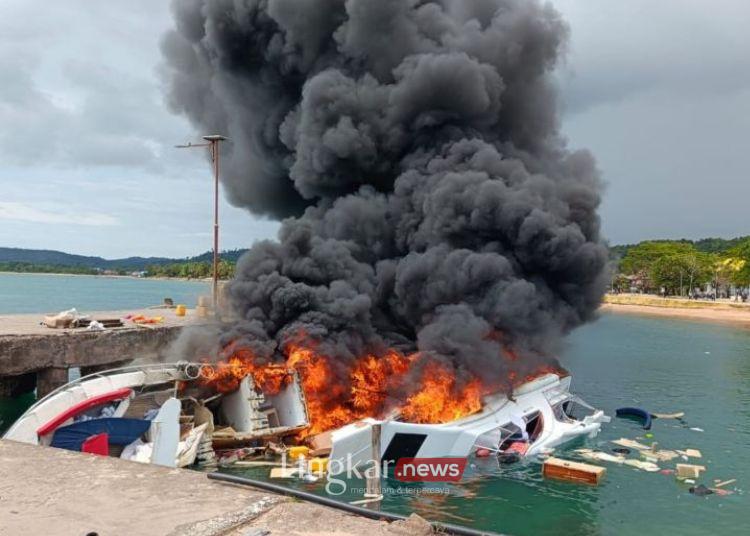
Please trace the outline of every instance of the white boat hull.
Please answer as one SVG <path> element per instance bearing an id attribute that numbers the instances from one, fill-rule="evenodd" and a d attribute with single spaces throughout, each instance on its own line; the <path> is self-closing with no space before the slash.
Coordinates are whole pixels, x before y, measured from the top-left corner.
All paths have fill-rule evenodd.
<path id="1" fill-rule="evenodd" d="M 591 437 L 597 434 L 603 422 L 609 420 L 600 410 L 580 421 L 568 418 L 561 420 L 555 416 L 555 406 L 571 400 L 569 390 L 571 378 L 547 374 L 515 389 L 513 400 L 504 395 L 494 395 L 485 399 L 482 412 L 446 424 L 417 424 L 405 422 L 369 419 L 348 425 L 333 432 L 331 462 L 332 466 L 342 468 L 359 466 L 372 460 L 372 425 L 380 424 L 380 459 L 392 461 L 401 457 L 433 458 L 438 457 L 467 457 L 481 447 L 496 452 L 500 449 L 498 444 L 489 444 L 493 437 L 503 437 L 503 431 L 515 420 L 539 414 L 543 425 L 540 434 L 529 442 L 525 455 L 531 456 L 540 454 L 579 437 Z"/>

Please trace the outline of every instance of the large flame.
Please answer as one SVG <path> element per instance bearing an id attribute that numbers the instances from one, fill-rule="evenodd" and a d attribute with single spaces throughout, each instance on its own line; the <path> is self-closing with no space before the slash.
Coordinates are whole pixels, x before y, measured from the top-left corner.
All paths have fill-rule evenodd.
<path id="1" fill-rule="evenodd" d="M 421 386 L 419 390 L 408 398 L 401 411 L 403 417 L 408 421 L 437 423 L 448 422 L 479 411 L 482 407 L 481 397 L 485 393 L 479 380 L 474 378 L 461 388 L 457 388 L 455 377 L 448 368 L 442 365 L 436 365 L 425 371 L 422 376 Z"/>
<path id="2" fill-rule="evenodd" d="M 267 363 L 259 359 L 251 350 L 236 343 L 229 344 L 224 350 L 219 364 L 211 368 L 205 381 L 219 392 L 229 392 L 237 389 L 241 380 L 251 374 L 255 384 L 267 394 L 276 394 L 290 379 L 290 370 L 298 373 L 305 396 L 311 426 L 302 433 L 303 437 L 339 427 L 367 417 L 384 417 L 386 413 L 399 414 L 404 421 L 416 423 L 442 423 L 449 422 L 480 411 L 482 407 L 482 397 L 490 392 L 500 390 L 502 385 L 488 386 L 478 378 L 459 381 L 449 366 L 438 362 L 430 362 L 419 353 L 404 354 L 392 349 L 376 354 L 366 354 L 345 365 L 331 358 L 321 351 L 318 344 L 301 333 L 284 346 L 285 361 L 276 363 Z M 562 372 L 554 367 L 544 367 L 535 374 L 524 377 L 525 382 L 545 372 Z M 510 378 L 511 384 L 523 383 Z"/>

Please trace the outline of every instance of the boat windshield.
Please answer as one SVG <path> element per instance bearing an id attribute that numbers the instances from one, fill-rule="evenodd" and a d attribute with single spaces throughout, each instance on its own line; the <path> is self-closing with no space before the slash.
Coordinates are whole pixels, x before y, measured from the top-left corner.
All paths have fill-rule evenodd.
<path id="1" fill-rule="evenodd" d="M 568 397 L 552 406 L 553 413 L 558 421 L 563 422 L 569 422 L 573 420 L 581 420 L 586 416 L 594 413 L 596 409 L 587 403 L 577 395 L 569 394 Z"/>

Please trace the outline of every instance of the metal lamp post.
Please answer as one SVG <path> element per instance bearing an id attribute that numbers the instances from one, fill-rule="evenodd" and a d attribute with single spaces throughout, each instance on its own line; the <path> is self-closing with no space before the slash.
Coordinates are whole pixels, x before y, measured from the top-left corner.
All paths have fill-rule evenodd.
<path id="1" fill-rule="evenodd" d="M 214 177 L 214 208 L 213 241 L 213 273 L 212 296 L 213 309 L 216 313 L 218 302 L 218 279 L 219 257 L 219 218 L 218 214 L 219 208 L 219 164 L 220 156 L 219 143 L 228 139 L 224 136 L 215 134 L 202 136 L 206 143 L 201 143 L 195 144 L 191 143 L 175 146 L 178 148 L 208 147 L 213 165 Z"/>

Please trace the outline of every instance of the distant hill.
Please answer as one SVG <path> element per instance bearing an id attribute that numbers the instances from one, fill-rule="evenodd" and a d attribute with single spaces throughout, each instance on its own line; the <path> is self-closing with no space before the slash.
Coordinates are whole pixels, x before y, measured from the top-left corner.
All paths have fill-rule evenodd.
<path id="1" fill-rule="evenodd" d="M 746 236 L 742 236 L 730 239 L 718 238 L 707 238 L 696 240 L 683 239 L 675 240 L 663 240 L 669 242 L 691 244 L 699 251 L 705 253 L 722 253 L 736 246 L 742 242 L 750 238 L 750 235 Z M 622 258 L 627 254 L 628 250 L 639 244 L 625 244 L 623 245 L 613 245 L 609 246 L 610 253 L 610 257 L 615 260 Z M 658 239 L 654 239 L 657 241 L 663 241 Z"/>
<path id="2" fill-rule="evenodd" d="M 180 263 L 188 263 L 211 262 L 213 256 L 212 252 L 208 251 L 192 257 L 180 258 L 156 257 L 131 257 L 116 259 L 106 259 L 101 257 L 76 255 L 54 250 L 41 250 L 0 247 L 0 263 L 15 263 L 41 265 L 45 265 L 49 267 L 65 267 L 97 270 L 144 271 L 148 266 L 165 265 Z M 730 239 L 716 238 L 707 238 L 696 240 L 681 239 L 668 241 L 693 244 L 697 250 L 707 253 L 718 253 L 728 250 L 750 237 L 749 235 Z M 615 261 L 625 256 L 629 249 L 638 244 L 609 245 L 610 257 Z M 247 249 L 234 249 L 221 252 L 221 259 L 234 264 Z"/>
<path id="3" fill-rule="evenodd" d="M 193 257 L 183 258 L 151 257 L 132 257 L 116 259 L 106 259 L 101 257 L 76 255 L 54 250 L 41 250 L 0 247 L 0 263 L 29 263 L 41 265 L 76 267 L 104 270 L 119 270 L 140 271 L 151 265 L 159 265 L 175 263 L 208 261 L 212 259 L 212 252 L 207 252 Z M 247 250 L 238 249 L 221 252 L 222 259 L 234 262 Z"/>
<path id="4" fill-rule="evenodd" d="M 220 255 L 221 259 L 235 263 L 248 249 L 235 249 L 231 250 L 221 251 Z M 204 253 L 184 260 L 188 262 L 211 262 L 213 259 L 213 254 L 211 250 Z"/>

